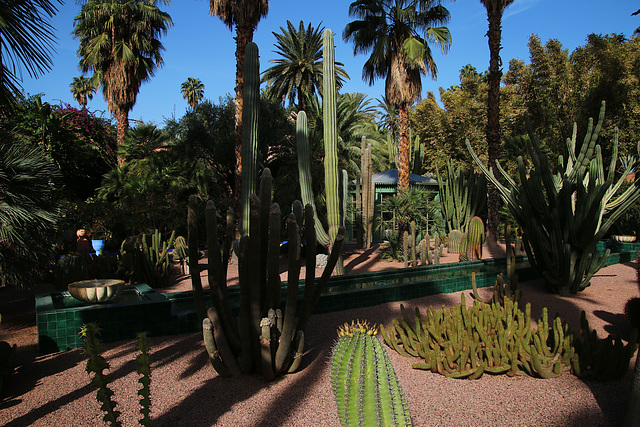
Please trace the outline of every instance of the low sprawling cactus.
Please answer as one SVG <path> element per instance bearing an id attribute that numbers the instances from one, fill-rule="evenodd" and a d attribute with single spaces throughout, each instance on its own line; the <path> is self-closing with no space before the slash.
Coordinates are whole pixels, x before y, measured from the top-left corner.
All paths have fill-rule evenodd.
<path id="1" fill-rule="evenodd" d="M 338 339 L 333 348 L 331 358 L 331 385 L 337 405 L 341 424 L 345 426 L 412 426 L 407 403 L 389 358 L 377 337 L 377 328 L 366 321 L 359 321 L 349 324 L 345 323 L 338 331 Z"/>
<path id="2" fill-rule="evenodd" d="M 548 378 L 556 376 L 569 367 L 576 369 L 578 361 L 573 348 L 568 326 L 557 317 L 549 324 L 546 307 L 535 329 L 531 325 L 530 304 L 526 305 L 524 313 L 518 308 L 518 304 L 506 298 L 504 306 L 494 303 L 489 305 L 476 300 L 472 307 L 466 307 L 463 293 L 460 303 L 449 309 L 429 310 L 424 318 L 416 308 L 415 318 L 411 321 L 401 305 L 402 314 L 387 331 L 381 328 L 385 344 L 404 355 L 424 358 L 424 362 L 412 365 L 417 369 L 426 369 L 449 377 L 477 379 L 485 373 L 515 375 L 522 372 L 535 377 Z"/>

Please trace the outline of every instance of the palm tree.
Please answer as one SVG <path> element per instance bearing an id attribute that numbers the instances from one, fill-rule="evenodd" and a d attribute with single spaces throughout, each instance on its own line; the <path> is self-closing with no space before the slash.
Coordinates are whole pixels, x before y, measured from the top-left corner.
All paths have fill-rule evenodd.
<path id="1" fill-rule="evenodd" d="M 81 41 L 78 53 L 81 68 L 83 72 L 93 71 L 92 83 L 101 85 L 105 99 L 111 112 L 117 119 L 117 145 L 122 145 L 128 126 L 128 116 L 135 103 L 141 84 L 153 76 L 156 68 L 164 64 L 161 53 L 164 48 L 159 39 L 173 23 L 169 14 L 160 10 L 156 5 L 156 0 L 82 0 L 82 7 L 79 15 L 75 17 L 73 35 Z M 124 162 L 124 158 L 117 158 L 120 165 Z"/>
<path id="2" fill-rule="evenodd" d="M 231 31 L 235 25 L 236 33 L 236 61 L 235 134 L 236 142 L 235 151 L 236 163 L 235 178 L 236 196 L 238 201 L 241 193 L 242 151 L 242 127 L 244 60 L 246 47 L 253 39 L 253 33 L 260 19 L 268 14 L 269 0 L 210 0 L 210 14 L 219 17 Z"/>
<path id="3" fill-rule="evenodd" d="M 61 0 L 16 0 L 9 2 L 4 2 L 0 8 L 0 55 L 1 59 L 0 68 L 0 112 L 8 114 L 15 105 L 15 94 L 21 92 L 21 69 L 25 68 L 30 77 L 38 77 L 51 68 L 52 63 L 50 53 L 54 50 L 55 38 L 52 28 L 48 20 L 57 13 L 55 3 L 63 4 Z"/>
<path id="4" fill-rule="evenodd" d="M 192 110 L 198 105 L 199 101 L 201 101 L 204 95 L 204 84 L 198 79 L 189 77 L 186 81 L 182 83 L 181 88 L 181 92 L 183 96 L 187 101 Z"/>
<path id="5" fill-rule="evenodd" d="M 282 34 L 272 33 L 276 38 L 276 52 L 281 58 L 269 60 L 275 64 L 263 72 L 262 83 L 266 82 L 269 86 L 269 97 L 284 101 L 287 97 L 291 105 L 297 101 L 298 110 L 306 110 L 305 99 L 309 96 L 322 92 L 322 48 L 324 27 L 319 26 L 315 28 L 310 24 L 305 28 L 302 20 L 297 30 L 291 22 L 287 20 L 287 29 L 280 27 Z M 336 63 L 336 88 L 340 89 L 345 79 L 350 78 L 340 63 Z"/>
<path id="6" fill-rule="evenodd" d="M 372 52 L 363 68 L 363 77 L 371 86 L 377 78 L 386 78 L 385 92 L 388 102 L 397 107 L 399 120 L 399 189 L 409 189 L 409 108 L 419 98 L 422 89 L 421 75 L 431 74 L 434 79 L 437 75 L 437 68 L 428 43 L 434 43 L 442 52 L 446 52 L 451 44 L 451 36 L 447 27 L 434 25 L 444 25 L 450 18 L 449 11 L 436 0 L 357 0 L 349 5 L 349 15 L 360 19 L 347 24 L 343 33 L 343 39 L 354 43 L 354 54 Z"/>
<path id="7" fill-rule="evenodd" d="M 83 76 L 74 77 L 73 81 L 70 85 L 70 90 L 74 98 L 84 110 L 86 107 L 88 100 L 92 100 L 95 92 L 96 88 L 89 79 Z"/>
<path id="8" fill-rule="evenodd" d="M 40 148 L 20 142 L 16 136 L 3 125 L 0 128 L 0 286 L 27 286 L 40 276 L 45 271 L 53 253 L 57 230 L 56 226 L 61 214 L 59 201 L 56 197 L 55 181 L 60 178 L 60 171 L 56 164 L 44 156 Z"/>
<path id="9" fill-rule="evenodd" d="M 488 39 L 490 54 L 490 61 L 488 77 L 487 127 L 486 134 L 488 153 L 488 165 L 493 165 L 500 155 L 500 125 L 499 121 L 500 113 L 499 97 L 500 91 L 500 82 L 502 77 L 500 52 L 501 46 L 501 20 L 504 9 L 515 0 L 480 0 L 486 9 L 489 23 Z M 487 225 L 488 233 L 488 243 L 493 244 L 497 243 L 498 229 L 498 217 L 500 202 L 497 188 L 491 184 L 488 188 L 487 208 L 488 212 Z"/>

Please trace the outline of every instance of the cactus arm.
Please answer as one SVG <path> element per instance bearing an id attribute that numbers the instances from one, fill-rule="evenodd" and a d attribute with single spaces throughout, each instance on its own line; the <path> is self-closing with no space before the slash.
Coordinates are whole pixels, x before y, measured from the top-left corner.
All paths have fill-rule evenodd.
<path id="1" fill-rule="evenodd" d="M 289 263 L 287 298 L 285 309 L 283 326 L 275 361 L 275 368 L 276 372 L 282 372 L 287 370 L 287 364 L 289 363 L 291 343 L 294 337 L 295 327 L 295 315 L 300 268 L 300 237 L 296 220 L 294 215 L 291 213 L 287 221 L 289 248 Z"/>
<path id="2" fill-rule="evenodd" d="M 262 317 L 261 308 L 264 296 L 262 292 L 263 288 L 262 281 L 263 276 L 261 260 L 267 258 L 261 256 L 262 250 L 260 227 L 260 199 L 253 193 L 250 198 L 250 224 L 249 228 L 250 232 L 249 239 L 248 262 L 249 270 L 248 275 L 250 279 L 248 284 L 251 288 L 250 295 L 250 324 L 252 328 L 251 339 L 253 351 L 254 366 L 259 367 L 261 358 L 260 353 L 260 340 L 261 330 L 260 325 Z"/>
<path id="3" fill-rule="evenodd" d="M 323 39 L 323 122 L 325 157 L 324 159 L 327 214 L 329 228 L 328 233 L 331 245 L 335 240 L 340 224 L 340 214 L 338 190 L 339 181 L 338 168 L 337 141 L 338 141 L 336 111 L 337 96 L 333 34 L 330 29 L 325 29 Z"/>
<path id="4" fill-rule="evenodd" d="M 239 323 L 239 332 L 241 344 L 241 351 L 239 361 L 241 370 L 245 373 L 249 373 L 253 372 L 253 348 L 252 343 L 253 331 L 251 311 L 251 297 L 250 270 L 254 267 L 249 264 L 248 254 L 250 243 L 250 237 L 244 234 L 240 239 L 239 243 L 238 258 L 238 270 L 240 286 L 240 303 L 238 325 Z"/>
<path id="5" fill-rule="evenodd" d="M 281 282 L 279 268 L 280 240 L 281 226 L 281 210 L 276 202 L 271 205 L 269 216 L 270 220 L 269 225 L 270 233 L 268 253 L 267 274 L 267 295 L 266 299 L 267 307 L 275 310 L 280 307 L 281 290 Z"/>
<path id="6" fill-rule="evenodd" d="M 203 329 L 203 337 L 206 351 L 208 352 L 210 362 L 217 373 L 223 377 L 230 377 L 231 373 L 224 363 L 219 351 L 216 345 L 213 333 L 213 325 L 210 319 L 207 316 L 203 321 L 202 327 Z"/>
<path id="7" fill-rule="evenodd" d="M 216 307 L 210 307 L 207 312 L 207 317 L 212 325 L 213 338 L 217 349 L 224 365 L 232 375 L 239 375 L 241 372 L 241 368 L 236 361 L 233 351 L 229 345 L 224 332 L 225 331 L 215 326 L 220 324 L 219 314 L 215 308 Z M 222 374 L 224 371 L 218 372 Z"/>
<path id="8" fill-rule="evenodd" d="M 272 315 L 271 315 L 262 319 L 259 326 L 261 330 L 260 339 L 261 360 L 262 372 L 263 375 L 266 380 L 271 380 L 275 377 L 275 373 L 273 372 L 272 359 L 272 342 L 271 331 L 274 326 L 271 321 Z M 271 314 L 274 310 L 270 310 Z"/>
<path id="9" fill-rule="evenodd" d="M 244 64 L 244 83 L 242 119 L 242 176 L 241 199 L 242 213 L 240 227 L 240 235 L 249 234 L 250 203 L 249 201 L 251 194 L 256 193 L 258 138 L 258 129 L 260 85 L 258 48 L 255 43 L 251 42 L 246 45 Z"/>
<path id="10" fill-rule="evenodd" d="M 210 296 L 213 304 L 220 315 L 222 320 L 222 326 L 229 341 L 231 346 L 236 350 L 240 350 L 240 341 L 238 332 L 237 323 L 233 315 L 225 279 L 222 275 L 223 271 L 222 269 L 217 231 L 217 221 L 215 205 L 213 201 L 208 201 L 205 210 L 205 214 L 207 233 L 207 242 L 209 250 L 208 261 L 208 276 Z"/>
<path id="11" fill-rule="evenodd" d="M 307 117 L 305 111 L 299 111 L 296 121 L 296 136 L 299 176 L 301 191 L 301 195 L 304 205 L 308 204 L 312 206 L 314 213 L 317 213 L 313 196 L 311 172 L 310 161 L 310 150 L 308 137 Z M 315 226 L 318 242 L 324 246 L 329 246 L 329 237 L 320 222 L 316 222 Z"/>
<path id="12" fill-rule="evenodd" d="M 298 330 L 295 337 L 294 342 L 294 346 L 295 352 L 292 357 L 292 362 L 287 372 L 290 373 L 295 372 L 299 368 L 303 354 L 304 350 L 304 334 L 302 330 Z"/>
<path id="13" fill-rule="evenodd" d="M 201 285 L 200 272 L 197 262 L 199 256 L 198 251 L 198 229 L 196 209 L 197 207 L 197 200 L 195 195 L 189 196 L 188 211 L 188 239 L 189 257 L 191 266 L 190 270 L 192 282 L 192 286 L 194 301 L 199 322 L 201 324 L 206 316 L 206 310 L 204 302 L 202 284 Z"/>

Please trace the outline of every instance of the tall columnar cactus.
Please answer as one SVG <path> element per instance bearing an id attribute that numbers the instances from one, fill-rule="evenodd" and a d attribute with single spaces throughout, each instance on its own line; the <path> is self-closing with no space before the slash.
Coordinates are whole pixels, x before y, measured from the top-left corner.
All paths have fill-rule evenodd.
<path id="1" fill-rule="evenodd" d="M 620 194 L 616 194 L 624 180 L 624 174 L 616 181 L 615 176 L 618 145 L 617 129 L 615 133 L 611 161 L 606 175 L 600 146 L 596 141 L 604 119 L 605 105 L 603 101 L 598 122 L 594 129 L 591 119 L 578 153 L 576 149 L 577 127 L 574 123 L 572 138 L 567 140 L 568 156 L 566 160 L 560 155 L 557 165 L 551 165 L 528 121 L 527 125 L 530 136 L 526 141 L 526 148 L 531 160 L 531 166 L 525 166 L 522 155 L 518 157 L 519 184 L 509 176 L 499 163 L 495 165 L 503 179 L 496 178 L 492 164 L 489 168 L 483 164 L 467 140 L 467 147 L 473 158 L 484 174 L 497 188 L 502 199 L 523 229 L 523 242 L 530 264 L 544 279 L 546 287 L 551 291 L 562 294 L 578 292 L 589 286 L 591 278 L 604 264 L 610 250 L 601 255 L 596 248 L 597 243 L 626 209 L 640 197 L 640 180 Z"/>
<path id="2" fill-rule="evenodd" d="M 338 139 L 336 101 L 337 97 L 333 35 L 330 29 L 325 29 L 323 43 L 323 116 L 324 146 L 325 154 L 324 159 L 325 185 L 328 231 L 324 230 L 320 222 L 316 222 L 316 231 L 318 238 L 318 242 L 333 251 L 332 244 L 336 237 L 338 228 L 343 225 L 347 206 L 341 206 L 339 195 L 340 191 L 339 182 L 341 176 L 338 169 L 337 143 Z M 311 184 L 310 154 L 306 115 L 302 110 L 298 114 L 297 121 L 296 138 L 298 158 L 298 165 L 302 199 L 305 204 L 310 204 L 316 213 Z M 342 254 L 340 254 L 336 268 L 336 274 L 340 275 L 343 271 Z"/>
<path id="3" fill-rule="evenodd" d="M 477 174 L 472 170 L 463 173 L 459 165 L 455 170 L 451 161 L 447 159 L 447 173 L 446 178 L 440 176 L 438 169 L 437 172 L 437 177 L 439 189 L 439 195 L 445 219 L 449 230 L 460 229 L 463 233 L 467 232 L 470 219 L 480 214 L 486 205 L 487 184 L 484 176 Z"/>
<path id="4" fill-rule="evenodd" d="M 345 426 L 407 426 L 412 425 L 407 403 L 388 356 L 377 337 L 377 328 L 366 321 L 343 325 L 338 331 L 338 339 L 332 350 L 331 361 L 331 385 L 337 405 L 341 424 Z"/>
<path id="5" fill-rule="evenodd" d="M 249 233 L 250 201 L 250 195 L 254 193 L 257 180 L 258 127 L 260 90 L 260 77 L 258 49 L 257 45 L 252 42 L 246 45 L 244 64 L 244 80 L 242 132 L 242 191 L 241 198 L 242 214 L 238 229 L 241 235 Z"/>
<path id="6" fill-rule="evenodd" d="M 306 240 L 306 263 L 311 266 L 315 259 L 316 239 L 313 208 L 309 204 L 303 209 L 300 202 L 295 202 L 287 221 L 289 273 L 285 308 L 281 308 L 281 288 L 279 264 L 281 215 L 279 206 L 271 202 L 272 178 L 269 169 L 264 169 L 259 190 L 260 197 L 252 194 L 250 214 L 250 234 L 241 236 L 238 249 L 240 300 L 238 319 L 234 316 L 227 289 L 227 268 L 231 243 L 234 231 L 232 211 L 227 214 L 227 232 L 220 251 L 216 208 L 212 201 L 207 202 L 206 211 L 207 244 L 209 248 L 209 262 L 208 266 L 209 288 L 212 305 L 206 312 L 199 275 L 192 273 L 192 282 L 198 315 L 203 325 L 203 338 L 211 362 L 216 371 L 223 376 L 260 372 L 267 379 L 296 370 L 299 366 L 304 344 L 304 332 L 310 316 L 337 262 L 345 232 L 344 227 L 340 227 L 324 272 L 319 280 L 315 281 L 315 268 L 306 269 L 304 292 L 300 312 L 296 314 L 299 278 L 301 266 L 301 241 Z M 189 241 L 197 237 L 197 200 L 193 195 L 189 201 Z"/>
<path id="7" fill-rule="evenodd" d="M 468 237 L 466 251 L 468 260 L 475 260 L 482 259 L 482 247 L 485 237 L 485 230 L 483 220 L 479 217 L 475 216 L 470 221 L 468 227 Z"/>
<path id="8" fill-rule="evenodd" d="M 366 145 L 366 139 L 363 135 L 361 142 L 361 170 L 362 188 L 361 205 L 357 206 L 361 213 L 361 223 L 364 231 L 363 246 L 366 249 L 370 248 L 372 237 L 373 216 L 374 206 L 374 184 L 372 180 L 372 147 L 370 143 Z"/>

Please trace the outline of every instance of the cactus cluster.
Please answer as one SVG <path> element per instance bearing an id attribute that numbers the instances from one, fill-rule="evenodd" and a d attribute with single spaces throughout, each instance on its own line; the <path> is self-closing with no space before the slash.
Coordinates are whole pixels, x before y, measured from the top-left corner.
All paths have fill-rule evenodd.
<path id="1" fill-rule="evenodd" d="M 169 250 L 173 245 L 175 235 L 175 231 L 173 231 L 168 241 L 163 240 L 160 233 L 157 229 L 152 233 L 142 233 L 136 236 L 132 236 L 124 240 L 121 245 L 120 252 L 120 259 L 118 272 L 119 276 L 131 281 L 143 282 L 154 288 L 158 288 L 167 286 L 171 263 L 169 256 Z"/>
<path id="2" fill-rule="evenodd" d="M 438 170 L 436 170 L 439 189 L 439 196 L 446 222 L 449 230 L 460 230 L 465 234 L 470 223 L 471 218 L 480 214 L 486 205 L 487 183 L 483 175 L 477 174 L 472 170 L 465 173 L 459 167 L 455 169 L 451 161 L 447 159 L 447 173 L 446 178 L 441 177 Z"/>
<path id="3" fill-rule="evenodd" d="M 377 337 L 377 328 L 366 321 L 359 321 L 349 324 L 345 323 L 338 331 L 338 338 L 332 350 L 331 359 L 331 386 L 337 405 L 341 424 L 345 426 L 408 426 L 412 425 L 407 403 L 389 358 Z"/>
<path id="4" fill-rule="evenodd" d="M 316 254 L 315 222 L 313 209 L 309 204 L 303 210 L 301 202 L 295 202 L 287 221 L 289 273 L 285 309 L 281 310 L 281 288 L 279 264 L 281 216 L 280 207 L 271 201 L 273 179 L 268 168 L 262 174 L 258 196 L 252 194 L 250 214 L 250 233 L 241 237 L 237 251 L 240 287 L 240 303 L 238 319 L 233 314 L 227 288 L 226 276 L 231 243 L 234 233 L 233 211 L 227 212 L 227 231 L 220 253 L 216 250 L 220 245 L 216 208 L 212 201 L 207 202 L 205 214 L 209 252 L 208 278 L 212 307 L 206 310 L 199 273 L 192 273 L 192 284 L 197 313 L 203 325 L 204 343 L 213 366 L 221 376 L 260 372 L 267 379 L 296 370 L 300 364 L 304 343 L 304 331 L 309 318 L 337 262 L 345 233 L 344 226 L 340 228 L 322 277 L 316 282 L 314 268 L 306 269 L 304 294 L 299 314 L 296 309 L 301 261 L 301 242 L 306 241 L 306 265 L 314 265 Z M 188 221 L 190 252 L 196 245 L 198 233 L 196 197 L 192 196 L 189 201 Z"/>
<path id="5" fill-rule="evenodd" d="M 448 252 L 451 254 L 461 254 L 461 246 L 463 234 L 460 230 L 454 229 L 449 232 L 448 237 Z"/>
<path id="6" fill-rule="evenodd" d="M 335 61 L 333 35 L 331 29 L 325 29 L 323 39 L 323 98 L 322 105 L 323 115 L 324 147 L 325 153 L 324 157 L 325 185 L 328 231 L 325 231 L 319 220 L 316 224 L 316 231 L 319 243 L 333 251 L 332 244 L 337 235 L 339 227 L 343 227 L 345 223 L 347 191 L 343 191 L 347 186 L 347 177 L 346 170 L 339 174 L 337 148 L 338 135 L 337 124 L 337 94 L 335 74 Z M 301 195 L 304 205 L 310 204 L 316 212 L 313 193 L 311 184 L 310 153 L 306 115 L 305 111 L 299 111 L 296 123 L 296 138 Z M 340 275 L 343 271 L 342 255 L 340 254 L 336 268 L 336 274 Z M 342 182 L 343 195 L 340 199 L 340 182 Z"/>
<path id="7" fill-rule="evenodd" d="M 413 368 L 430 370 L 454 378 L 479 378 L 485 373 L 515 375 L 523 372 L 529 375 L 542 378 L 554 377 L 568 368 L 575 369 L 579 362 L 573 347 L 568 326 L 557 317 L 549 323 L 546 307 L 535 329 L 531 324 L 531 306 L 527 304 L 523 313 L 516 302 L 506 299 L 503 306 L 495 303 L 489 305 L 476 300 L 472 307 L 466 307 L 463 293 L 460 303 L 449 309 L 433 310 L 430 306 L 424 318 L 417 308 L 414 319 L 409 319 L 403 305 L 401 317 L 393 320 L 393 326 L 381 331 L 386 344 L 403 355 L 423 358 L 425 362 L 413 364 Z"/>
<path id="8" fill-rule="evenodd" d="M 613 380 L 621 378 L 628 370 L 630 359 L 638 348 L 638 329 L 632 328 L 628 343 L 624 344 L 618 333 L 614 336 L 610 335 L 606 338 L 599 338 L 596 331 L 590 329 L 588 322 L 586 318 L 586 314 L 583 310 L 581 313 L 581 329 L 580 334 L 575 341 L 574 345 L 580 361 L 580 371 L 576 374 L 581 377 L 601 381 Z"/>
<path id="9" fill-rule="evenodd" d="M 543 279 L 548 290 L 559 294 L 576 293 L 589 286 L 591 278 L 605 263 L 609 250 L 601 255 L 596 246 L 622 213 L 640 197 L 640 181 L 636 181 L 623 192 L 618 192 L 624 180 L 624 175 L 616 180 L 615 175 L 618 146 L 617 129 L 614 133 L 611 161 L 606 174 L 601 147 L 596 143 L 604 118 L 605 105 L 603 101 L 598 122 L 594 129 L 591 119 L 584 139 L 577 152 L 577 127 L 574 123 L 572 138 L 567 139 L 567 158 L 560 156 L 556 165 L 552 165 L 527 120 L 530 138 L 526 140 L 526 146 L 531 162 L 526 165 L 522 155 L 518 157 L 519 185 L 497 162 L 496 167 L 503 179 L 495 177 L 493 165 L 489 168 L 483 164 L 467 140 L 467 148 L 478 166 L 497 189 L 502 199 L 524 231 L 523 242 L 530 264 Z"/>
<path id="10" fill-rule="evenodd" d="M 513 276 L 505 282 L 504 277 L 501 273 L 497 275 L 496 283 L 494 285 L 493 294 L 491 298 L 484 300 L 478 295 L 475 272 L 472 272 L 472 283 L 473 297 L 478 300 L 487 304 L 495 303 L 503 306 L 507 300 L 518 302 L 520 302 L 522 295 L 522 291 L 518 289 L 518 282 L 517 275 Z"/>

